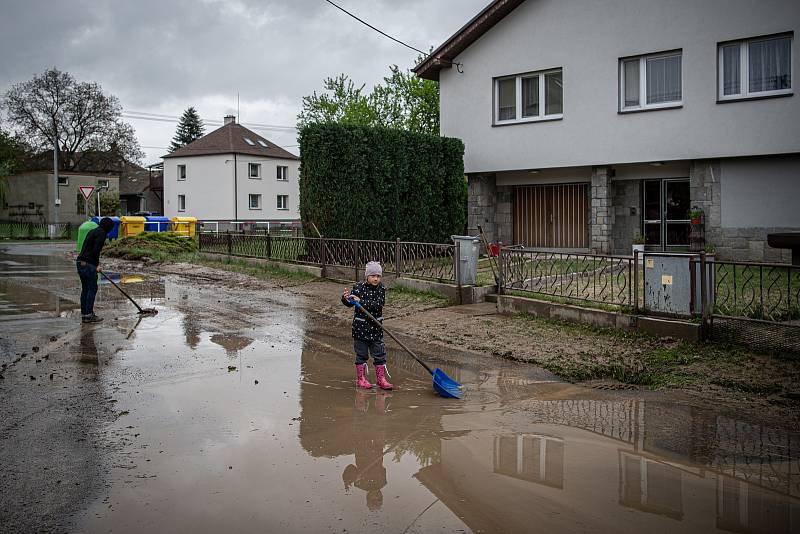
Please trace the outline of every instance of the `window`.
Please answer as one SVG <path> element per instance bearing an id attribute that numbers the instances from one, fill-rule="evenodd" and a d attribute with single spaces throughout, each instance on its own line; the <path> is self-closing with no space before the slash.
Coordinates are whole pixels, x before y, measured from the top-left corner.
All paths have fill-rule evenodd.
<path id="1" fill-rule="evenodd" d="M 81 192 L 78 192 L 76 196 L 76 214 L 85 214 L 87 210 L 85 210 L 87 202 L 83 196 Z"/>
<path id="2" fill-rule="evenodd" d="M 541 120 L 558 119 L 563 118 L 563 95 L 562 68 L 553 70 L 543 71 L 496 79 L 495 84 L 495 98 L 496 102 L 495 123 L 526 122 Z"/>
<path id="3" fill-rule="evenodd" d="M 98 188 L 108 188 L 110 184 L 109 185 L 109 180 L 98 179 Z"/>
<path id="4" fill-rule="evenodd" d="M 248 145 L 255 146 L 255 143 L 250 139 L 246 137 L 243 138 Z"/>
<path id="5" fill-rule="evenodd" d="M 287 181 L 287 175 L 288 167 L 286 166 L 278 166 L 277 169 L 277 180 L 280 181 Z"/>
<path id="6" fill-rule="evenodd" d="M 186 210 L 186 200 L 185 195 L 178 195 L 178 211 L 182 212 Z"/>
<path id="7" fill-rule="evenodd" d="M 252 178 L 260 178 L 261 176 L 261 164 L 253 163 L 249 163 L 249 177 Z"/>
<path id="8" fill-rule="evenodd" d="M 260 145 L 265 148 L 268 148 L 268 146 L 263 140 L 259 139 L 257 141 L 259 145 Z"/>
<path id="9" fill-rule="evenodd" d="M 676 107 L 682 105 L 682 51 L 620 59 L 620 111 L 627 111 Z"/>
<path id="10" fill-rule="evenodd" d="M 281 210 L 285 210 L 288 209 L 288 195 L 278 195 L 277 198 L 277 209 Z"/>
<path id="11" fill-rule="evenodd" d="M 186 165 L 184 164 L 182 165 L 177 165 L 177 179 L 180 180 L 186 180 L 187 175 L 186 172 Z"/>
<path id="12" fill-rule="evenodd" d="M 63 176 L 59 176 L 58 179 L 58 185 L 61 186 L 67 186 L 69 185 L 69 181 L 68 177 Z"/>
<path id="13" fill-rule="evenodd" d="M 262 195 L 258 194 L 249 194 L 249 209 L 254 210 L 261 210 L 261 201 Z"/>
<path id="14" fill-rule="evenodd" d="M 718 96 L 720 100 L 726 100 L 775 95 L 791 94 L 792 35 L 762 38 L 723 43 L 718 46 Z"/>

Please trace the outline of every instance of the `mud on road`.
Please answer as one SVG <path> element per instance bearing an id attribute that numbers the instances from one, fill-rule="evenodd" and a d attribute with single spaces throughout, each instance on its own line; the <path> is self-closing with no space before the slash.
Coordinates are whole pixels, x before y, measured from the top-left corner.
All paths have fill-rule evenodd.
<path id="1" fill-rule="evenodd" d="M 467 386 L 465 398 L 457 403 L 434 396 L 428 373 L 388 342 L 394 392 L 354 390 L 349 310 L 337 303 L 343 285 L 318 280 L 262 279 L 191 265 L 149 266 L 112 261 L 106 268 L 142 305 L 158 307 L 159 315 L 138 320 L 133 307 L 108 284 L 101 284 L 97 310 L 107 322 L 80 327 L 74 301 L 78 284 L 64 250 L 34 256 L 29 249 L 12 247 L 0 255 L 3 272 L 0 300 L 4 368 L 0 388 L 0 521 L 5 531 L 139 532 L 143 531 L 330 532 L 524 532 L 534 523 L 551 532 L 601 531 L 634 532 L 792 531 L 800 515 L 800 439 L 793 422 L 772 411 L 771 419 L 732 403 L 715 403 L 707 391 L 606 390 L 566 383 L 539 367 L 513 360 L 557 355 L 560 347 L 574 354 L 621 350 L 632 355 L 642 346 L 618 337 L 494 315 L 490 306 L 440 308 L 438 303 L 406 294 L 390 298 L 386 321 L 420 354 Z M 754 398 L 741 403 L 753 409 L 774 404 Z"/>

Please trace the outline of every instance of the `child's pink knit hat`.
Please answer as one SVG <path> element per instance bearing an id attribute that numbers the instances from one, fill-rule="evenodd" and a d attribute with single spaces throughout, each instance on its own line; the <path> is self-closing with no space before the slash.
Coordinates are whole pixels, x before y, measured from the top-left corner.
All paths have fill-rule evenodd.
<path id="1" fill-rule="evenodd" d="M 382 275 L 382 268 L 379 262 L 371 261 L 366 264 L 365 272 L 365 276 L 368 277 L 372 275 Z"/>

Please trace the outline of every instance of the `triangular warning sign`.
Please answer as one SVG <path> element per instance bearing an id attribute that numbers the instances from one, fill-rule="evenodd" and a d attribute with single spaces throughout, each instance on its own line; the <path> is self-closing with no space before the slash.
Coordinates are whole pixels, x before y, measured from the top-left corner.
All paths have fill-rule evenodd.
<path id="1" fill-rule="evenodd" d="M 89 199 L 96 187 L 92 186 L 80 186 L 79 189 L 81 193 L 87 201 Z"/>

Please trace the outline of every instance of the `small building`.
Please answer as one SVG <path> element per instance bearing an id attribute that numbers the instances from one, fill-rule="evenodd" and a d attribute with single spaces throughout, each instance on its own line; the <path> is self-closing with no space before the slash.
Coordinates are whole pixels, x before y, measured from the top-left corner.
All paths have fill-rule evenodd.
<path id="1" fill-rule="evenodd" d="M 78 225 L 87 219 L 85 200 L 80 191 L 80 186 L 91 186 L 95 188 L 95 192 L 90 199 L 92 206 L 96 206 L 96 195 L 99 190 L 101 194 L 117 195 L 119 190 L 119 174 L 59 171 L 57 190 L 55 184 L 55 177 L 52 171 L 31 171 L 4 177 L 8 184 L 4 206 L 0 206 L 0 220 L 5 221 L 43 223 L 57 222 Z M 95 213 L 91 207 L 90 214 Z"/>
<path id="2" fill-rule="evenodd" d="M 145 168 L 135 165 L 129 165 L 120 177 L 120 214 L 127 215 L 146 212 L 155 215 L 163 215 L 163 165 L 159 163 Z"/>
<path id="3" fill-rule="evenodd" d="M 191 216 L 203 221 L 216 221 L 223 228 L 230 225 L 268 223 L 293 224 L 299 222 L 299 158 L 236 122 L 234 116 L 226 116 L 222 127 L 163 157 L 164 214 L 169 217 L 180 216 Z"/>
<path id="4" fill-rule="evenodd" d="M 715 247 L 718 257 L 757 261 L 789 261 L 791 252 L 767 246 L 768 233 L 800 230 L 800 99 L 794 96 L 800 64 L 795 38 L 800 26 L 800 2 L 733 0 L 692 1 L 624 0 L 617 2 L 538 0 L 495 0 L 413 69 L 419 77 L 439 81 L 441 135 L 461 138 L 465 145 L 465 168 L 469 184 L 468 225 L 472 233 L 482 224 L 490 239 L 544 249 L 629 254 L 635 236 L 644 236 L 649 251 L 683 251 L 690 245 L 690 214 L 702 210 L 706 244 Z"/>

